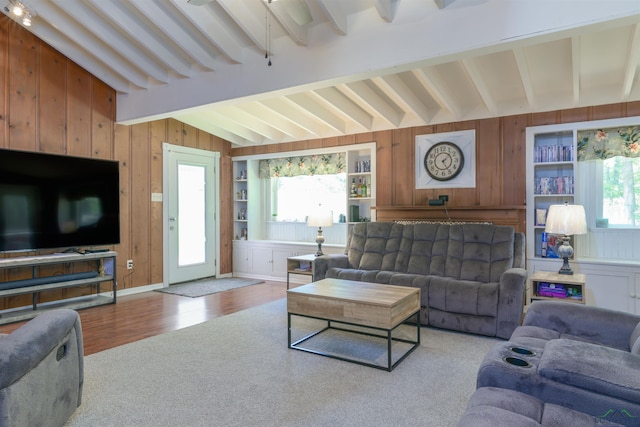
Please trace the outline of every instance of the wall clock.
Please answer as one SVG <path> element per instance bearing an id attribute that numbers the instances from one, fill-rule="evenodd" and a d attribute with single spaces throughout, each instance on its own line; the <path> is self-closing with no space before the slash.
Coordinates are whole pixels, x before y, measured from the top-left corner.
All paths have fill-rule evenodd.
<path id="1" fill-rule="evenodd" d="M 415 189 L 444 188 L 475 188 L 475 177 L 476 173 L 475 162 L 475 130 L 462 131 L 422 135 L 416 135 L 415 170 Z"/>
<path id="2" fill-rule="evenodd" d="M 464 154 L 461 148 L 453 142 L 444 141 L 436 144 L 430 147 L 424 157 L 423 163 L 427 173 L 434 179 L 440 181 L 447 181 L 456 177 L 464 169 Z"/>

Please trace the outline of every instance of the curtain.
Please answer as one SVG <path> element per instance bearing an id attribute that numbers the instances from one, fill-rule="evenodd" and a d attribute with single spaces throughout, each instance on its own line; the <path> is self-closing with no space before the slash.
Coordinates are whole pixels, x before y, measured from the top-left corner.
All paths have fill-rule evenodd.
<path id="1" fill-rule="evenodd" d="M 264 159 L 259 161 L 259 177 L 265 179 L 273 177 L 290 177 L 302 175 L 319 175 L 336 174 L 346 172 L 345 157 L 345 153 L 335 153 L 333 154 L 328 154 L 270 159 Z"/>
<path id="2" fill-rule="evenodd" d="M 599 159 L 603 160 L 618 156 L 633 158 L 640 157 L 640 126 L 633 127 L 598 129 L 579 131 L 577 145 L 578 152 L 577 161 Z"/>

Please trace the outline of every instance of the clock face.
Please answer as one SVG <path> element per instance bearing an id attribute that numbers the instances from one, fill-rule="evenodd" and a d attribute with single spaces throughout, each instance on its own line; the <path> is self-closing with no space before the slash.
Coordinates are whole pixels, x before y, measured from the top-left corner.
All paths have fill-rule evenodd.
<path id="1" fill-rule="evenodd" d="M 464 156 L 460 147 L 453 143 L 445 141 L 436 144 L 429 148 L 424 158 L 424 166 L 427 172 L 434 180 L 445 181 L 455 178 L 462 170 L 464 166 Z"/>

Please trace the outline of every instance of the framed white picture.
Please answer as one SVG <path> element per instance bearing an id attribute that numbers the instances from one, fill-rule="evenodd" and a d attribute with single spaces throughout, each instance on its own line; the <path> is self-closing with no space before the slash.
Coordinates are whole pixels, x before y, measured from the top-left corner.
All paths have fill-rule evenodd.
<path id="1" fill-rule="evenodd" d="M 460 131 L 416 136 L 415 167 L 415 175 L 416 189 L 449 188 L 475 188 L 476 184 L 475 145 L 475 130 Z"/>

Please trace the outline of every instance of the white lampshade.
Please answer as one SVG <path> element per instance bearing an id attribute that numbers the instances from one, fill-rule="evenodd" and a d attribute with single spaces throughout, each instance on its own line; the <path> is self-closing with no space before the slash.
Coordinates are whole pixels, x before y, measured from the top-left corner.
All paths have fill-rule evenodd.
<path id="1" fill-rule="evenodd" d="M 317 209 L 308 216 L 307 225 L 311 227 L 329 227 L 333 225 L 333 214 L 331 210 L 322 209 L 320 205 Z"/>
<path id="2" fill-rule="evenodd" d="M 570 205 L 565 203 L 564 205 L 551 205 L 549 208 L 546 220 L 545 232 L 553 234 L 572 235 L 586 234 L 587 232 L 586 214 L 583 206 L 579 205 Z"/>

